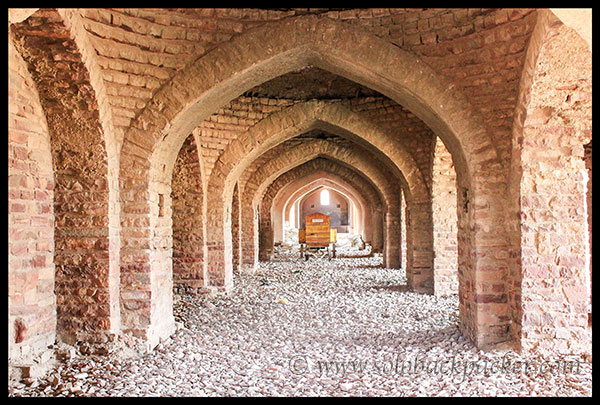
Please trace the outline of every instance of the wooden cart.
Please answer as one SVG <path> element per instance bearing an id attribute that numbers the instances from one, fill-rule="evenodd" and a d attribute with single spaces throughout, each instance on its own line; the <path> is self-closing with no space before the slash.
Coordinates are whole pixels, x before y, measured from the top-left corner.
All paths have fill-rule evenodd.
<path id="1" fill-rule="evenodd" d="M 306 216 L 305 229 L 299 229 L 300 257 L 304 257 L 307 261 L 311 252 L 314 254 L 322 257 L 326 253 L 330 260 L 336 257 L 335 246 L 337 239 L 337 229 L 331 229 L 330 224 L 330 217 L 320 213 L 316 213 L 311 215 Z"/>

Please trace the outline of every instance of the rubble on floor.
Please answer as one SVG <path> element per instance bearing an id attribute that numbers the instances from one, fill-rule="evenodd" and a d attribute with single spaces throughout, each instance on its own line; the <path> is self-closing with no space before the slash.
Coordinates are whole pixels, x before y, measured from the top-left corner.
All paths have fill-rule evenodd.
<path id="1" fill-rule="evenodd" d="M 138 357 L 108 356 L 77 356 L 63 361 L 46 377 L 28 380 L 25 384 L 9 385 L 9 396 L 590 396 L 592 392 L 592 364 L 576 358 L 526 357 L 510 351 L 482 352 L 458 331 L 458 297 L 438 297 L 408 292 L 404 270 L 380 268 L 381 258 L 369 255 L 369 251 L 340 247 L 338 258 L 301 260 L 294 252 L 279 251 L 272 262 L 261 263 L 257 273 L 238 276 L 231 295 L 214 297 L 185 295 L 179 297 L 174 308 L 175 320 L 183 324 L 171 337 L 157 346 L 153 352 Z"/>

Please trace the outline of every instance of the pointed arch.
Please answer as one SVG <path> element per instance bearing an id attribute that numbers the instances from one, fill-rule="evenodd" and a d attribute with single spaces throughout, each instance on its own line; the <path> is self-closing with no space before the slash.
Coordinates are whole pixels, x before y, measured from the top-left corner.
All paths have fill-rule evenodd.
<path id="1" fill-rule="evenodd" d="M 99 67 L 94 58 L 93 48 L 86 41 L 87 37 L 76 11 L 61 9 L 39 9 L 25 19 L 10 25 L 11 40 L 25 61 L 37 88 L 47 121 L 51 144 L 55 182 L 54 194 L 56 287 L 57 301 L 57 333 L 62 340 L 102 341 L 119 332 L 121 324 L 119 293 L 119 250 L 120 246 L 118 187 L 118 158 L 110 108 L 103 85 Z M 46 29 L 53 35 L 44 35 Z"/>
<path id="2" fill-rule="evenodd" d="M 273 229 L 273 237 L 270 241 L 261 233 L 262 246 L 268 250 L 272 249 L 273 243 L 280 240 L 283 233 L 284 213 L 285 207 L 292 196 L 309 186 L 326 181 L 335 187 L 340 187 L 346 190 L 360 204 L 362 212 L 370 211 L 373 204 L 380 204 L 378 192 L 361 176 L 354 171 L 327 159 L 317 158 L 290 170 L 277 178 L 267 189 L 260 203 L 261 215 L 261 229 Z M 268 254 L 260 248 L 259 254 L 264 258 Z M 368 225 L 369 239 L 371 230 Z M 364 229 L 360 229 L 365 235 Z M 364 228 L 364 222 L 361 227 Z"/>
<path id="3" fill-rule="evenodd" d="M 158 192 L 168 192 L 171 172 L 176 152 L 192 129 L 223 105 L 255 86 L 290 71 L 310 65 L 332 72 L 375 90 L 404 106 L 424 122 L 443 140 L 453 157 L 459 183 L 469 200 L 458 202 L 472 207 L 467 215 L 461 216 L 459 244 L 465 258 L 460 263 L 467 285 L 462 298 L 466 313 L 474 314 L 485 309 L 480 304 L 480 294 L 499 280 L 491 280 L 475 287 L 474 275 L 480 266 L 475 253 L 497 258 L 506 247 L 502 217 L 503 203 L 496 197 L 504 191 L 505 183 L 500 177 L 501 169 L 498 153 L 481 115 L 455 86 L 437 74 L 417 57 L 370 33 L 327 18 L 313 15 L 306 15 L 279 20 L 248 30 L 215 48 L 187 66 L 163 86 L 135 119 L 125 136 L 121 154 L 121 179 L 124 215 L 131 215 L 123 229 L 122 270 L 127 271 L 142 266 L 144 272 L 151 272 L 149 263 L 156 261 L 168 266 L 167 255 L 156 247 L 155 232 L 149 232 L 142 240 L 130 241 L 127 234 L 156 226 Z M 209 264 L 208 273 L 220 271 L 219 267 L 231 265 L 222 256 L 230 257 L 232 235 L 225 235 L 229 230 L 229 208 L 223 208 L 222 203 L 210 217 L 210 228 L 220 229 L 208 248 Z M 476 342 L 503 339 L 505 333 L 494 328 L 481 331 L 477 316 L 464 316 L 461 329 Z M 217 170 L 213 170 L 214 181 L 224 183 L 233 167 L 240 168 L 237 161 L 228 161 Z M 238 147 L 247 155 L 257 145 L 256 140 L 248 136 Z M 158 293 L 159 286 L 148 277 L 149 289 Z M 136 194 L 144 196 L 141 203 L 132 196 Z M 227 290 L 227 283 L 216 288 Z M 473 225 L 475 216 L 481 224 Z M 227 231 L 220 226 L 225 222 Z"/>

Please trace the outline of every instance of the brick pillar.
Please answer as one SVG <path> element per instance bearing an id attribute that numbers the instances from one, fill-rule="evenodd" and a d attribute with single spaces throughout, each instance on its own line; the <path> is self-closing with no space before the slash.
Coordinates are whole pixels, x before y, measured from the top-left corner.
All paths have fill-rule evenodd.
<path id="1" fill-rule="evenodd" d="M 172 263 L 173 251 L 172 230 L 173 226 L 172 219 L 173 212 L 171 194 L 167 185 L 161 184 L 159 188 L 159 214 L 156 223 L 150 256 L 150 309 L 150 321 L 146 338 L 150 347 L 155 347 L 161 339 L 168 337 L 175 331 L 175 326 L 173 312 L 173 268 Z M 203 271 L 202 267 L 200 266 L 194 271 Z M 196 223 L 197 228 L 201 228 L 200 223 Z"/>
<path id="2" fill-rule="evenodd" d="M 481 349 L 493 348 L 496 344 L 505 343 L 511 339 L 509 332 L 510 318 L 510 307 L 508 299 L 508 246 L 505 215 L 506 200 L 499 198 L 506 190 L 506 184 L 497 180 L 504 169 L 499 164 L 485 164 L 489 177 L 483 175 L 472 183 L 472 189 L 467 189 L 461 185 L 457 188 L 458 224 L 458 259 L 460 328 L 462 333 L 470 338 Z"/>
<path id="3" fill-rule="evenodd" d="M 387 268 L 400 268 L 401 262 L 401 251 L 400 247 L 401 237 L 401 232 L 400 215 L 395 212 L 386 212 L 385 217 L 386 234 L 385 247 L 385 260 Z"/>
<path id="4" fill-rule="evenodd" d="M 521 293 L 523 312 L 521 344 L 525 350 L 540 347 L 567 353 L 571 349 L 582 350 L 588 341 L 587 330 L 589 299 L 588 221 L 586 209 L 586 191 L 587 175 L 582 159 L 571 159 L 571 152 L 564 154 L 558 144 L 552 151 L 545 148 L 529 147 L 527 152 L 540 151 L 545 153 L 535 153 L 537 162 L 561 165 L 546 170 L 524 171 L 521 190 L 522 229 L 521 237 L 523 254 L 521 258 L 523 277 L 521 284 Z M 537 139 L 543 131 L 537 130 L 526 134 Z M 554 325 L 552 334 L 544 329 L 544 325 Z M 577 154 L 583 153 L 583 147 Z"/>
<path id="5" fill-rule="evenodd" d="M 589 288 L 590 294 L 589 325 L 591 326 L 592 314 L 592 267 L 592 228 L 592 160 L 592 140 L 590 143 L 585 146 L 585 156 L 584 160 L 588 175 L 587 190 L 587 201 L 588 223 L 589 245 L 589 250 L 590 254 L 589 259 L 589 278 L 590 284 Z"/>
<path id="6" fill-rule="evenodd" d="M 206 260 L 207 266 L 207 278 L 206 289 L 212 292 L 227 292 L 231 289 L 233 281 L 232 265 L 231 212 L 231 205 L 225 207 L 223 201 L 219 199 L 220 190 L 212 190 L 210 185 L 208 190 L 207 217 L 207 236 L 206 240 L 207 256 Z"/>
<path id="7" fill-rule="evenodd" d="M 271 260 L 274 246 L 273 231 L 269 215 L 261 215 L 260 221 L 259 232 L 259 261 L 267 261 Z"/>
<path id="8" fill-rule="evenodd" d="M 9 62 L 8 183 L 8 309 L 9 361 L 32 357 L 43 351 L 55 341 L 57 317 L 56 298 L 54 290 L 55 280 L 54 251 L 54 183 L 50 139 L 43 110 L 33 81 L 23 60 L 9 42 Z"/>
<path id="9" fill-rule="evenodd" d="M 435 256 L 434 263 L 434 288 L 436 297 L 458 293 L 457 224 L 457 209 L 456 174 L 450 154 L 441 140 L 437 136 L 433 161 L 432 187 L 433 241 L 433 247 Z"/>
<path id="10" fill-rule="evenodd" d="M 294 215 L 295 221 L 295 228 L 300 229 L 302 228 L 302 217 L 301 219 L 302 214 L 300 208 L 300 199 L 298 199 L 293 205 L 292 209 L 294 210 L 295 216 Z"/>
<path id="11" fill-rule="evenodd" d="M 240 226 L 241 222 L 241 207 L 240 202 L 238 184 L 235 185 L 232 202 L 231 219 L 232 223 L 231 227 L 232 233 L 232 271 L 239 271 L 241 264 L 241 259 L 242 255 L 241 251 L 242 247 L 241 228 Z"/>
<path id="12" fill-rule="evenodd" d="M 409 281 L 409 285 L 413 291 L 431 294 L 434 292 L 433 264 L 433 227 L 431 207 L 431 200 L 423 202 L 409 202 L 408 209 L 410 231 L 407 236 L 407 252 L 409 256 L 407 266 L 407 277 Z"/>
<path id="13" fill-rule="evenodd" d="M 15 45 L 28 67 L 32 80 L 31 86 L 37 88 L 40 104 L 43 108 L 50 136 L 54 174 L 54 264 L 56 269 L 54 286 L 57 312 L 57 336 L 69 342 L 77 340 L 105 341 L 120 329 L 120 321 L 118 287 L 119 273 L 118 235 L 119 213 L 116 147 L 111 142 L 113 134 L 104 134 L 107 129 L 99 111 L 97 95 L 93 90 L 93 76 L 87 66 L 69 27 L 55 10 L 49 10 L 31 16 L 24 22 L 11 26 Z M 39 35 L 46 30 L 51 30 L 53 35 Z M 33 217 L 33 223 L 44 221 Z"/>
<path id="14" fill-rule="evenodd" d="M 521 325 L 521 343 L 523 350 L 551 350 L 557 353 L 589 352 L 591 343 L 588 327 L 588 314 L 590 302 L 589 229 L 586 196 L 588 177 L 585 166 L 583 145 L 574 143 L 576 129 L 563 126 L 538 126 L 526 121 L 524 131 L 523 152 L 523 173 L 521 181 L 521 262 L 522 266 L 521 301 L 523 315 Z M 547 325 L 553 325 L 549 331 Z"/>
<path id="15" fill-rule="evenodd" d="M 362 231 L 361 233 L 366 244 L 370 244 L 372 247 L 373 239 L 373 225 L 371 216 L 367 213 L 371 210 L 370 209 L 369 205 L 365 205 L 359 216 L 359 221 L 362 225 Z"/>
<path id="16" fill-rule="evenodd" d="M 245 202 L 241 208 L 242 210 L 242 222 L 241 226 L 242 232 L 242 265 L 241 270 L 245 272 L 252 272 L 258 267 L 258 213 L 256 208 L 253 208 L 251 202 Z"/>
<path id="17" fill-rule="evenodd" d="M 520 299 L 521 317 L 516 317 L 515 323 L 520 322 L 520 339 L 522 351 L 551 352 L 557 354 L 589 353 L 591 349 L 591 330 L 588 326 L 588 313 L 590 306 L 590 234 L 587 196 L 588 172 L 586 168 L 584 145 L 592 140 L 592 55 L 589 46 L 572 30 L 560 23 L 553 23 L 542 39 L 538 60 L 527 65 L 532 67 L 529 99 L 525 101 L 523 126 L 517 145 L 521 147 L 517 154 L 520 173 L 519 185 L 520 223 Z"/>
<path id="18" fill-rule="evenodd" d="M 175 288 L 194 291 L 200 289 L 204 286 L 204 268 L 203 217 L 202 213 L 203 195 L 200 164 L 198 160 L 198 154 L 193 135 L 189 135 L 179 151 L 177 159 L 173 169 L 172 184 L 172 199 L 173 213 L 172 217 L 173 237 L 173 280 Z"/>
<path id="19" fill-rule="evenodd" d="M 401 235 L 401 268 L 406 270 L 408 267 L 408 259 L 407 261 L 408 251 L 407 246 L 408 226 L 406 200 L 403 192 L 401 195 L 401 213 L 403 225 Z"/>
<path id="20" fill-rule="evenodd" d="M 272 219 L 273 223 L 272 225 L 273 229 L 273 239 L 274 243 L 277 242 L 282 242 L 283 238 L 283 213 L 284 212 L 280 211 L 279 212 L 275 212 Z M 272 207 L 276 207 L 275 206 L 275 205 L 272 201 Z M 276 210 L 273 208 L 274 212 Z"/>
<path id="21" fill-rule="evenodd" d="M 413 255 L 414 251 L 413 246 L 413 229 L 411 212 L 408 205 L 405 205 L 405 221 L 406 255 L 406 272 L 407 282 L 408 286 L 412 287 L 414 283 L 413 264 Z M 402 202 L 406 203 L 406 201 L 403 194 Z"/>
<path id="22" fill-rule="evenodd" d="M 371 218 L 372 224 L 372 252 L 378 253 L 383 251 L 383 215 L 379 206 L 373 209 Z"/>

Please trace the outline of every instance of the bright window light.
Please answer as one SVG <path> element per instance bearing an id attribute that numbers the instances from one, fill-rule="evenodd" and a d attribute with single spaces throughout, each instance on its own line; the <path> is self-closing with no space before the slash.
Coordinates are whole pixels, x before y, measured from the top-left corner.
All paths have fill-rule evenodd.
<path id="1" fill-rule="evenodd" d="M 323 205 L 329 205 L 330 203 L 330 198 L 329 191 L 325 189 L 321 191 L 320 196 L 320 204 Z"/>

